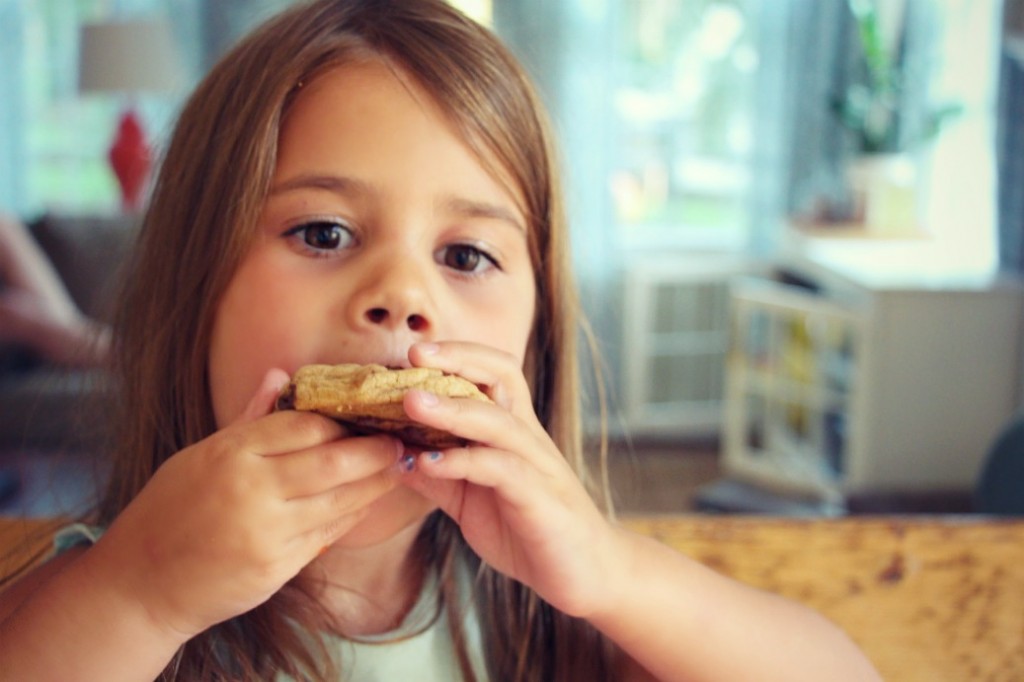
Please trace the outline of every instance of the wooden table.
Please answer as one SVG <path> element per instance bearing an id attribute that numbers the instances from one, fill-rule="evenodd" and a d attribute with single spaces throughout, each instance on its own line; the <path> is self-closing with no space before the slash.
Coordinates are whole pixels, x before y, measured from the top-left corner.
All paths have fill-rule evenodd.
<path id="1" fill-rule="evenodd" d="M 850 517 L 842 519 L 810 520 L 722 516 L 675 517 L 626 519 L 625 523 L 734 578 L 805 603 L 826 615 L 850 634 L 889 682 L 1024 681 L 1024 522 L 965 517 Z"/>
<path id="2" fill-rule="evenodd" d="M 57 519 L 42 519 L 0 516 L 0 578 L 5 578 L 20 569 L 36 563 L 44 558 L 52 546 L 51 535 L 64 523 Z"/>
<path id="3" fill-rule="evenodd" d="M 656 538 L 719 571 L 749 584 L 788 596 L 817 609 L 847 631 L 865 651 L 888 682 L 1018 682 L 1024 679 L 1024 522 L 953 516 L 852 517 L 820 520 L 696 515 L 623 519 L 625 525 Z M 44 551 L 47 543 L 44 522 L 0 517 L 0 574 L 4 574 L 25 557 Z"/>

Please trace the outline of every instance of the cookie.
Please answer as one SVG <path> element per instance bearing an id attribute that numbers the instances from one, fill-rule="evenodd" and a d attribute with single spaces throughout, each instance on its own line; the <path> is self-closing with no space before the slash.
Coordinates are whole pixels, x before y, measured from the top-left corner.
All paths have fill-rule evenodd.
<path id="1" fill-rule="evenodd" d="M 441 396 L 491 401 L 476 385 L 461 377 L 447 374 L 438 369 L 424 368 L 390 369 L 381 365 L 342 364 L 338 365 L 309 365 L 299 368 L 278 397 L 277 410 L 290 409 L 315 412 L 333 418 L 354 428 L 357 432 L 366 433 L 385 431 L 393 434 L 410 446 L 428 449 L 441 449 L 463 445 L 467 442 L 451 434 L 413 421 L 405 413 L 401 401 L 409 389 L 421 389 Z"/>

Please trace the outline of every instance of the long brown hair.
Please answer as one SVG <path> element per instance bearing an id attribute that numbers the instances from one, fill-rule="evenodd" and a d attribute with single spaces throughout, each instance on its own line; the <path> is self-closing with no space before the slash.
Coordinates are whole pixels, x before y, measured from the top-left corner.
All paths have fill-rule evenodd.
<path id="1" fill-rule="evenodd" d="M 537 96 L 518 63 L 493 35 L 438 0 L 323 0 L 295 7 L 270 20 L 229 52 L 199 85 L 184 108 L 164 158 L 123 293 L 115 326 L 114 369 L 122 390 L 111 483 L 98 511 L 98 522 L 108 525 L 140 491 L 165 459 L 216 431 L 206 371 L 211 330 L 220 298 L 250 244 L 274 169 L 280 124 L 297 90 L 326 69 L 368 56 L 383 59 L 418 82 L 432 96 L 481 159 L 492 158 L 517 187 L 529 225 L 529 242 L 537 283 L 537 315 L 525 362 L 538 416 L 569 461 L 586 481 L 581 429 L 577 344 L 583 321 L 571 276 L 568 238 L 551 135 Z M 479 567 L 477 598 L 489 675 L 498 680 L 610 680 L 605 644 L 587 624 L 552 610 L 531 591 L 478 563 L 449 519 L 436 513 L 420 535 L 425 557 L 442 576 L 442 598 L 452 614 L 460 608 L 448 568 L 457 559 Z M 216 627 L 189 642 L 164 673 L 165 679 L 271 679 L 279 669 L 303 680 L 330 674 L 330 663 L 294 627 L 316 623 L 315 608 L 300 586 L 292 583 L 262 607 Z M 457 617 L 450 619 L 466 678 L 471 678 Z"/>

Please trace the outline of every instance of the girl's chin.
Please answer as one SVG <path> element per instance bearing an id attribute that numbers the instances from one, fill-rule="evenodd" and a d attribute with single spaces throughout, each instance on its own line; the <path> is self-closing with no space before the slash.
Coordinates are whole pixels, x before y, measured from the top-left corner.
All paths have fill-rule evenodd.
<path id="1" fill-rule="evenodd" d="M 391 539 L 414 524 L 418 524 L 437 508 L 435 504 L 416 492 L 404 486 L 399 486 L 372 503 L 366 516 L 346 535 L 334 543 L 333 547 L 354 549 L 379 545 Z"/>

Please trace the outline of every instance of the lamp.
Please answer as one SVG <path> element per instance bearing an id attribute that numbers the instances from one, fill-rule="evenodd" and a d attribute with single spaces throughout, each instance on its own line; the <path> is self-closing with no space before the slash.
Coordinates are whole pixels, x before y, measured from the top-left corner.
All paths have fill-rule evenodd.
<path id="1" fill-rule="evenodd" d="M 80 37 L 79 91 L 83 93 L 113 93 L 165 92 L 173 90 L 179 84 L 180 68 L 169 25 L 162 21 L 130 21 L 87 24 L 82 26 Z M 142 122 L 130 101 L 121 116 L 108 158 L 121 188 L 123 209 L 134 212 L 141 207 L 152 159 Z"/>

